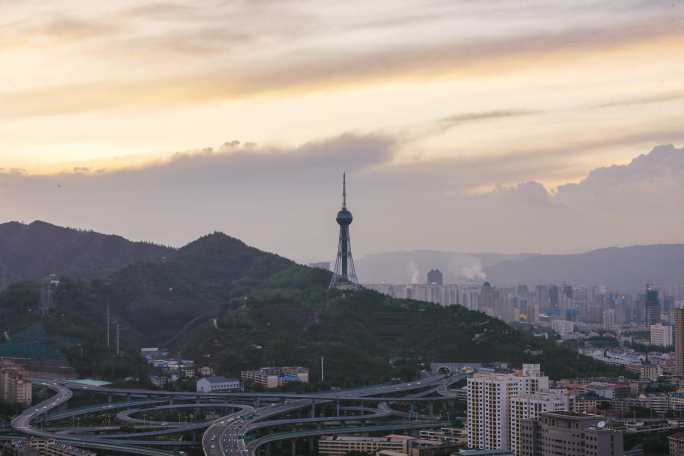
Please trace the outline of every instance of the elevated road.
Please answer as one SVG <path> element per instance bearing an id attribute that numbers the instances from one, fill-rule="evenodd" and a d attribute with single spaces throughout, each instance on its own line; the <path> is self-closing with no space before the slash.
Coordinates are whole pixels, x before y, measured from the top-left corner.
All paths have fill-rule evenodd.
<path id="1" fill-rule="evenodd" d="M 216 421 L 208 428 L 203 437 L 203 449 L 206 456 L 254 456 L 258 447 L 276 441 L 311 436 L 331 434 L 365 432 L 361 429 L 372 428 L 367 426 L 359 427 L 325 429 L 322 434 L 301 434 L 297 432 L 272 434 L 265 440 L 257 439 L 261 444 L 248 446 L 246 442 L 246 435 L 253 430 L 270 426 L 258 424 L 268 418 L 279 415 L 289 414 L 297 410 L 314 405 L 319 401 L 323 403 L 344 400 L 373 401 L 386 402 L 399 401 L 403 402 L 445 400 L 449 398 L 444 396 L 431 397 L 423 396 L 423 391 L 433 395 L 452 384 L 462 381 L 466 376 L 451 377 L 435 376 L 418 381 L 400 384 L 382 385 L 343 391 L 310 395 L 297 395 L 299 400 L 266 409 L 261 407 L 255 413 L 242 415 Z M 404 426 L 435 427 L 444 423 L 434 421 L 427 423 L 404 423 L 386 424 L 378 430 L 404 430 Z M 278 420 L 270 420 L 280 426 L 297 424 L 298 418 L 285 418 Z M 414 391 L 413 395 L 394 397 L 387 394 L 404 394 Z"/>
<path id="2" fill-rule="evenodd" d="M 152 456 L 168 456 L 176 453 L 150 448 L 155 446 L 179 448 L 197 444 L 192 441 L 154 438 L 170 435 L 195 435 L 206 428 L 202 438 L 203 452 L 208 456 L 251 456 L 262 446 L 276 441 L 317 436 L 325 434 L 337 434 L 414 429 L 439 426 L 444 424 L 427 416 L 390 409 L 389 404 L 397 402 L 407 403 L 452 400 L 448 387 L 466 377 L 432 376 L 413 382 L 372 386 L 341 391 L 302 394 L 273 392 L 255 393 L 196 393 L 98 387 L 67 382 L 33 381 L 54 391 L 55 395 L 35 406 L 29 408 L 11 422 L 12 429 L 24 435 L 61 441 L 81 447 L 127 454 L 136 454 Z M 231 413 L 217 420 L 206 422 L 178 423 L 168 421 L 151 421 L 134 417 L 139 414 L 196 408 L 231 409 Z M 133 429 L 124 433 L 121 425 L 93 426 L 83 428 L 63 426 L 58 429 L 43 428 L 47 424 L 76 417 L 116 412 L 117 421 Z M 109 396 L 107 403 L 56 412 L 54 411 L 73 397 L 73 391 L 86 391 Z M 323 429 L 292 430 L 269 435 L 248 443 L 247 434 L 270 428 L 293 428 L 313 425 L 335 426 Z M 331 405 L 338 411 L 334 416 L 314 416 L 316 409 L 322 407 L 329 409 Z M 111 395 L 126 396 L 126 401 L 111 402 Z M 311 417 L 301 416 L 302 412 L 310 408 L 313 412 Z M 373 420 L 381 420 L 385 422 L 372 425 L 368 423 Z M 266 401 L 280 402 L 261 406 Z M 392 419 L 405 420 L 397 422 L 387 422 Z M 406 422 L 407 417 L 415 420 Z"/>

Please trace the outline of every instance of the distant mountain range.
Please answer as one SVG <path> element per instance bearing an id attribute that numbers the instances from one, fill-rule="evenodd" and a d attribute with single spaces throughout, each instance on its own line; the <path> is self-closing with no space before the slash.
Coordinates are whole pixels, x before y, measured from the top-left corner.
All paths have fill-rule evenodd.
<path id="1" fill-rule="evenodd" d="M 77 278 L 91 278 L 104 277 L 130 264 L 158 259 L 173 252 L 173 249 L 149 243 L 129 241 L 119 236 L 101 234 L 91 231 L 84 231 L 60 227 L 40 221 L 27 224 L 12 222 L 0 224 L 0 287 L 16 281 L 41 279 L 52 273 Z"/>
<path id="2" fill-rule="evenodd" d="M 442 271 L 446 282 L 457 283 L 469 280 L 487 280 L 497 286 L 515 286 L 519 284 L 533 285 L 555 283 L 566 283 L 574 285 L 604 285 L 613 290 L 632 293 L 641 291 L 648 282 L 660 287 L 673 288 L 684 284 L 684 244 L 668 244 L 600 249 L 584 253 L 559 255 L 525 254 L 510 255 L 490 253 L 468 253 L 429 251 L 392 252 L 365 256 L 358 261 L 357 270 L 363 283 L 425 283 L 427 271 L 435 267 Z"/>
<path id="3" fill-rule="evenodd" d="M 241 241 L 221 233 L 207 235 L 178 250 L 137 244 L 93 233 L 59 229 L 39 223 L 32 227 L 14 226 L 10 231 L 25 229 L 21 244 L 28 251 L 24 257 L 17 246 L 11 258 L 19 264 L 32 265 L 43 247 L 60 260 L 47 267 L 14 269 L 22 274 L 39 278 L 49 272 L 59 272 L 62 280 L 54 295 L 54 309 L 45 317 L 36 311 L 39 295 L 36 282 L 17 282 L 0 293 L 0 332 L 6 331 L 11 336 L 21 329 L 40 322 L 53 339 L 65 341 L 60 348 L 81 375 L 122 378 L 130 375 L 140 346 L 167 346 L 197 361 L 214 366 L 222 374 L 237 375 L 241 369 L 266 365 L 299 364 L 311 367 L 314 379 L 322 356 L 326 361 L 326 377 L 336 386 L 383 381 L 393 377 L 412 377 L 431 361 L 478 361 L 541 362 L 550 376 L 614 374 L 618 371 L 556 344 L 519 331 L 498 320 L 459 306 L 442 307 L 428 303 L 394 299 L 366 289 L 355 292 L 328 289 L 330 272 L 301 266 L 287 259 L 246 245 Z M 119 328 L 126 358 L 115 357 L 105 343 L 107 307 Z M 109 241 L 128 254 L 117 256 L 118 263 L 131 263 L 103 277 L 104 270 L 115 267 L 112 259 L 99 256 L 113 254 Z M 94 267 L 98 277 L 88 281 L 84 276 L 88 264 Z M 64 244 L 62 237 L 72 240 L 69 248 L 51 246 Z M 46 232 L 55 236 L 46 241 Z"/>
<path id="4" fill-rule="evenodd" d="M 604 285 L 612 290 L 635 293 L 643 290 L 647 283 L 670 289 L 684 285 L 684 244 L 672 244 L 668 245 L 655 245 L 600 249 L 584 253 L 569 255 L 536 255 L 506 260 L 485 268 L 488 280 L 498 285 L 502 285 L 559 283 L 564 282 L 574 285 Z"/>

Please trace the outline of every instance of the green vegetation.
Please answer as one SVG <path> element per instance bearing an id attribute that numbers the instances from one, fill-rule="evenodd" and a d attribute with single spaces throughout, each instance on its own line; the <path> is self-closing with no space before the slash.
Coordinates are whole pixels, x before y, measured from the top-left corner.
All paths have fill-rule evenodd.
<path id="1" fill-rule="evenodd" d="M 671 347 L 664 347 L 656 345 L 637 343 L 635 342 L 631 343 L 627 342 L 623 344 L 626 347 L 631 348 L 641 353 L 658 352 L 674 352 L 674 347 L 670 346 Z"/>
<path id="2" fill-rule="evenodd" d="M 24 408 L 21 404 L 9 403 L 4 401 L 0 401 L 0 423 L 5 423 L 11 421 L 11 419 L 18 415 Z"/>
<path id="3" fill-rule="evenodd" d="M 585 344 L 588 344 L 595 347 L 606 348 L 615 348 L 620 346 L 619 341 L 615 337 L 607 335 L 602 335 L 600 336 L 596 336 L 590 337 L 584 340 Z"/>

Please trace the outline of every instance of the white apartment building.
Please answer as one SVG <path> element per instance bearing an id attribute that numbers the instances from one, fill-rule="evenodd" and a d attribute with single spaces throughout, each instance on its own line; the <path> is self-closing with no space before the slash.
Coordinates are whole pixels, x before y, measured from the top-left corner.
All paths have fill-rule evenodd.
<path id="1" fill-rule="evenodd" d="M 476 374 L 467 380 L 467 441 L 468 447 L 482 449 L 508 448 L 510 444 L 509 431 L 509 413 L 510 397 L 517 393 L 520 378 L 512 374 Z"/>
<path id="2" fill-rule="evenodd" d="M 538 418 L 541 413 L 555 411 L 568 411 L 569 402 L 567 394 L 565 390 L 552 390 L 548 392 L 539 392 L 531 394 L 525 393 L 520 393 L 513 396 L 510 401 L 510 433 L 511 449 L 514 455 L 519 456 L 523 455 L 522 448 L 522 420 L 530 418 Z"/>
<path id="3" fill-rule="evenodd" d="M 669 347 L 673 345 L 673 335 L 672 326 L 669 326 L 660 324 L 650 325 L 650 340 L 651 344 L 663 347 Z"/>
<path id="4" fill-rule="evenodd" d="M 607 309 L 603 311 L 602 317 L 603 323 L 603 328 L 608 330 L 616 328 L 616 316 L 615 309 Z"/>
<path id="5" fill-rule="evenodd" d="M 467 308 L 467 309 L 476 311 L 479 310 L 479 302 L 482 285 L 480 284 L 465 284 L 460 286 L 458 292 L 458 304 L 459 304 Z"/>
<path id="6" fill-rule="evenodd" d="M 552 330 L 559 334 L 563 338 L 567 337 L 574 333 L 575 326 L 573 321 L 565 320 L 552 320 L 551 323 Z"/>
<path id="7" fill-rule="evenodd" d="M 541 392 L 549 392 L 549 378 L 542 375 L 540 366 L 536 364 L 524 364 L 521 372 L 514 374 L 486 373 L 479 373 L 468 379 L 467 386 L 467 417 L 466 424 L 468 448 L 487 449 L 511 449 L 511 425 L 510 421 L 511 413 L 511 399 L 518 394 L 532 395 Z"/>

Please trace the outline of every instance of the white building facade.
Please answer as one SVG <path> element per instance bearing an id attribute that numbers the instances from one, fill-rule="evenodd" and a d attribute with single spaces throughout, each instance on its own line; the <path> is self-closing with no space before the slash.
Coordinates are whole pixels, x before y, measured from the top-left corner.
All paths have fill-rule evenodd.
<path id="1" fill-rule="evenodd" d="M 664 347 L 669 347 L 673 345 L 673 335 L 672 326 L 669 326 L 660 324 L 650 325 L 650 341 L 652 345 Z"/>
<path id="2" fill-rule="evenodd" d="M 519 438 L 519 420 L 525 418 L 541 409 L 556 407 L 567 407 L 567 397 L 559 397 L 559 393 L 546 397 L 543 393 L 549 393 L 549 378 L 543 375 L 539 364 L 524 364 L 521 372 L 514 374 L 488 373 L 479 373 L 468 379 L 467 386 L 467 415 L 466 426 L 468 447 L 479 449 L 512 449 L 512 431 L 516 432 L 514 439 L 517 446 Z M 513 399 L 519 396 L 524 398 L 516 402 L 516 420 L 513 428 L 511 419 Z"/>

